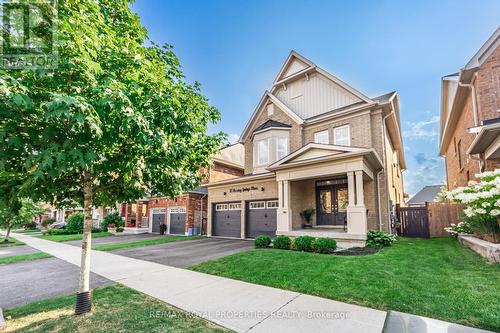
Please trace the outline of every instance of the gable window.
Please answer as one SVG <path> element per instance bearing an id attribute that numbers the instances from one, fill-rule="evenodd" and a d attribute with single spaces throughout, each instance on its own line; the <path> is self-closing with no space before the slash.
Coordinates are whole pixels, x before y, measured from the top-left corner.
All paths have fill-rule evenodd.
<path id="1" fill-rule="evenodd" d="M 337 127 L 333 129 L 333 143 L 336 145 L 350 146 L 350 132 L 349 125 L 347 125 L 343 126 Z"/>
<path id="2" fill-rule="evenodd" d="M 329 143 L 329 139 L 328 130 L 324 130 L 324 131 L 314 133 L 314 142 L 316 143 L 323 144 L 327 144 Z"/>
<path id="3" fill-rule="evenodd" d="M 277 160 L 279 160 L 286 156 L 288 152 L 288 139 L 285 137 L 277 137 L 276 140 L 276 148 Z"/>
<path id="4" fill-rule="evenodd" d="M 257 143 L 257 165 L 264 165 L 268 164 L 269 160 L 269 140 L 267 139 L 262 139 L 264 140 L 259 140 Z"/>

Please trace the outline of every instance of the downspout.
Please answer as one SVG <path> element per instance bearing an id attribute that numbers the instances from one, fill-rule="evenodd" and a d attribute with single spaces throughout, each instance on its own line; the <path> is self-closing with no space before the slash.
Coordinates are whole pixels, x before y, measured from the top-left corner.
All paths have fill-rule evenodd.
<path id="1" fill-rule="evenodd" d="M 201 201 L 200 206 L 201 206 L 200 215 L 200 235 L 202 235 L 203 229 L 203 201 L 206 196 L 207 198 L 207 194 L 205 194 L 201 197 Z"/>

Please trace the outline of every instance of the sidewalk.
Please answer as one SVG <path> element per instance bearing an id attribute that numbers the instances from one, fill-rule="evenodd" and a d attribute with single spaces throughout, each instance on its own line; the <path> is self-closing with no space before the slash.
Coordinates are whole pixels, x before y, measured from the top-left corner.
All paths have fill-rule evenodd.
<path id="1" fill-rule="evenodd" d="M 194 313 L 201 317 L 238 332 L 356 332 L 383 332 L 386 312 L 298 293 L 200 273 L 98 251 L 91 251 L 91 271 L 104 277 L 151 296 L 186 311 Z M 71 245 L 53 242 L 20 234 L 12 235 L 30 246 L 73 264 L 79 266 L 81 249 Z M 428 325 L 429 331 L 420 325 L 418 331 L 408 330 L 408 332 L 454 332 L 449 330 L 453 325 L 455 329 L 458 325 L 441 322 L 440 329 L 434 330 L 439 326 Z M 460 332 L 478 332 L 482 331 L 461 326 Z M 386 325 L 386 332 L 394 331 L 390 325 Z M 399 333 L 403 326 L 396 325 Z M 426 318 L 428 323 L 435 320 Z"/>

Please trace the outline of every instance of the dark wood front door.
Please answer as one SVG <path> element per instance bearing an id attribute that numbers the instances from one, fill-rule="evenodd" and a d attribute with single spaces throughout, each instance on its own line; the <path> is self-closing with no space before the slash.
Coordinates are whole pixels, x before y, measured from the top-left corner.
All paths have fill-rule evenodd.
<path id="1" fill-rule="evenodd" d="M 316 189 L 317 217 L 317 225 L 344 225 L 346 217 L 346 213 L 348 202 L 348 189 L 346 184 L 335 184 L 337 185 L 318 186 Z"/>

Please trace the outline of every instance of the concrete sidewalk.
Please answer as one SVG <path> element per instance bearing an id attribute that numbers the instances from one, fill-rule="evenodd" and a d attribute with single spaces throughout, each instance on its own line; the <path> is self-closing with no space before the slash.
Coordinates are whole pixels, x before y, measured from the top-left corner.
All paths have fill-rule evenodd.
<path id="1" fill-rule="evenodd" d="M 92 251 L 91 270 L 95 273 L 151 296 L 181 309 L 195 314 L 227 328 L 240 332 L 358 332 L 383 332 L 386 316 L 386 312 L 298 293 L 205 274 L 99 251 Z M 30 246 L 73 264 L 79 266 L 81 249 L 67 244 L 53 242 L 20 234 L 12 235 Z M 417 332 L 442 332 L 424 329 Z M 477 331 L 473 329 L 469 332 Z"/>

